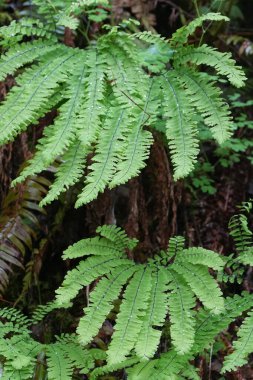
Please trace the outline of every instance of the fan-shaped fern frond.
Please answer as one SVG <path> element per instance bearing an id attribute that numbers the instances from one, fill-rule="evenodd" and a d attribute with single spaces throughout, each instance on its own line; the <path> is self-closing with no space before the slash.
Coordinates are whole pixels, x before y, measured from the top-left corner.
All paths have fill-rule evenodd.
<path id="1" fill-rule="evenodd" d="M 77 267 L 68 272 L 61 287 L 57 291 L 55 304 L 59 307 L 73 299 L 80 289 L 100 277 L 100 279 L 91 293 L 88 306 L 84 310 L 84 315 L 80 320 L 77 330 L 81 344 L 88 344 L 97 333 L 113 306 L 114 302 L 124 290 L 114 329 L 114 333 L 107 353 L 109 365 L 119 364 L 123 361 L 134 351 L 140 360 L 147 360 L 153 356 L 157 349 L 162 331 L 162 327 L 167 313 L 169 311 L 171 326 L 170 331 L 173 345 L 178 353 L 188 353 L 193 345 L 195 333 L 195 314 L 193 310 L 196 304 L 196 296 L 213 312 L 222 312 L 223 299 L 215 281 L 208 272 L 208 267 L 220 269 L 223 262 L 214 252 L 200 248 L 183 249 L 184 239 L 179 237 L 171 239 L 168 257 L 165 252 L 149 260 L 148 264 L 135 264 L 132 260 L 126 259 L 125 250 L 134 248 L 136 244 L 135 239 L 129 239 L 124 231 L 115 226 L 102 226 L 96 230 L 102 236 L 83 240 L 75 244 L 64 252 L 64 258 L 76 258 L 89 255 L 89 257 L 79 263 Z"/>
<path id="2" fill-rule="evenodd" d="M 51 4 L 41 4 L 35 1 L 42 15 L 50 15 L 49 26 L 43 27 L 40 19 L 24 21 L 24 25 L 16 23 L 1 32 L 7 36 L 15 29 L 18 39 L 32 34 L 30 25 L 34 25 L 34 41 L 25 42 L 19 41 L 4 54 L 0 63 L 0 78 L 23 71 L 16 79 L 17 86 L 13 87 L 0 108 L 0 144 L 12 140 L 31 124 L 37 123 L 40 118 L 53 108 L 58 110 L 53 124 L 46 127 L 37 147 L 36 153 L 14 184 L 23 181 L 26 177 L 43 171 L 54 161 L 61 162 L 56 175 L 56 180 L 42 206 L 57 198 L 59 194 L 81 179 L 81 174 L 86 165 L 86 158 L 89 153 L 93 162 L 89 165 L 84 187 L 78 198 L 76 207 L 93 200 L 107 187 L 111 188 L 124 183 L 138 174 L 145 165 L 153 141 L 152 132 L 163 113 L 166 119 L 166 134 L 175 170 L 175 178 L 186 176 L 192 169 L 198 153 L 198 137 L 195 113 L 203 118 L 218 142 L 223 142 L 230 134 L 230 114 L 221 97 L 221 92 L 209 76 L 199 73 L 197 65 L 205 64 L 215 69 L 219 75 L 225 75 L 235 86 L 242 87 L 246 78 L 229 54 L 220 52 L 206 45 L 198 47 L 184 46 L 189 35 L 206 20 L 225 20 L 221 15 L 209 14 L 194 21 L 173 36 L 171 41 L 145 32 L 132 35 L 117 27 L 107 27 L 108 31 L 84 49 L 74 49 L 53 41 L 50 36 L 54 34 L 53 24 L 73 22 L 77 25 L 75 19 L 80 13 L 80 9 L 94 6 L 98 2 L 67 2 L 64 9 L 58 0 Z M 152 64 L 157 60 L 161 65 Z"/>

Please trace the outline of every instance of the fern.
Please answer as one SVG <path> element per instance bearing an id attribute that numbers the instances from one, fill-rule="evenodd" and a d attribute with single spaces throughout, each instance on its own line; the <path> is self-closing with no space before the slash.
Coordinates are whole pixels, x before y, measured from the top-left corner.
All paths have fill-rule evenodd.
<path id="1" fill-rule="evenodd" d="M 223 368 L 223 372 L 227 371 L 231 371 L 242 365 L 247 364 L 247 356 L 253 352 L 253 309 L 244 320 L 242 325 L 239 330 L 238 334 L 238 338 L 233 344 L 234 352 L 225 358 Z"/>
<path id="2" fill-rule="evenodd" d="M 173 34 L 172 39 L 172 44 L 179 45 L 181 45 L 187 43 L 188 37 L 194 33 L 197 28 L 202 26 L 205 21 L 229 21 L 229 18 L 219 13 L 207 13 L 197 18 L 188 24 L 179 29 Z"/>
<path id="3" fill-rule="evenodd" d="M 37 243 L 44 231 L 41 222 L 41 218 L 46 212 L 39 207 L 40 202 L 47 191 L 50 183 L 45 177 L 39 176 L 33 176 L 26 181 L 23 185 L 14 189 L 10 189 L 2 205 L 2 212 L 0 218 L 0 270 L 1 274 L 0 279 L 0 293 L 3 294 L 6 290 L 8 286 L 9 280 L 13 273 L 14 269 L 23 269 L 23 265 L 25 254 L 32 251 L 34 243 Z"/>
<path id="4" fill-rule="evenodd" d="M 106 359 L 102 351 L 97 349 L 92 349 L 88 350 L 81 347 L 75 334 L 57 337 L 54 343 L 41 344 L 34 339 L 31 333 L 31 326 L 32 321 L 26 317 L 18 310 L 9 308 L 4 308 L 0 310 L 0 354 L 4 359 L 4 366 L 2 378 L 6 380 L 21 379 L 31 379 L 34 374 L 41 374 L 40 369 L 40 365 L 44 366 L 48 380 L 62 379 L 73 380 L 73 370 L 78 371 L 82 374 L 88 374 L 90 370 L 94 368 L 95 360 L 99 359 L 101 360 Z M 52 304 L 51 309 L 47 305 L 45 312 L 52 310 Z M 41 314 L 41 310 L 34 315 Z"/>
<path id="5" fill-rule="evenodd" d="M 151 360 L 148 362 L 137 364 L 128 370 L 129 376 L 129 380 L 142 380 L 148 377 L 151 380 L 159 379 L 178 378 L 182 378 L 184 371 L 191 371 L 191 366 L 189 362 L 195 355 L 200 354 L 214 342 L 219 333 L 225 330 L 235 318 L 239 316 L 244 312 L 252 308 L 253 302 L 253 296 L 245 292 L 242 296 L 228 297 L 225 302 L 225 311 L 218 315 L 212 314 L 207 310 L 202 309 L 196 314 L 195 341 L 189 353 L 180 356 L 173 348 L 166 353 L 161 354 L 160 358 Z"/>
<path id="6" fill-rule="evenodd" d="M 84 179 L 85 186 L 79 195 L 76 206 L 90 202 L 108 187 L 112 188 L 123 183 L 136 176 L 145 165 L 153 141 L 152 132 L 156 128 L 163 111 L 166 121 L 166 135 L 175 171 L 175 178 L 185 177 L 192 170 L 198 154 L 198 131 L 195 114 L 202 116 L 207 126 L 211 128 L 214 137 L 220 144 L 230 136 L 231 124 L 231 116 L 221 96 L 221 91 L 210 75 L 201 73 L 197 66 L 205 64 L 216 70 L 219 75 L 227 77 L 236 87 L 244 85 L 245 76 L 228 53 L 221 53 L 207 45 L 196 47 L 186 44 L 188 36 L 206 20 L 225 20 L 221 15 L 209 14 L 194 21 L 179 31 L 168 41 L 157 35 L 145 32 L 132 35 L 125 30 L 123 24 L 118 27 L 108 27 L 107 32 L 85 49 L 70 48 L 54 41 L 58 29 L 53 29 L 54 24 L 76 27 L 75 19 L 83 9 L 87 11 L 98 4 L 97 2 L 67 2 L 64 10 L 60 2 L 45 4 L 35 1 L 43 19 L 27 19 L 0 29 L 5 42 L 10 34 L 16 33 L 15 43 L 2 57 L 0 64 L 0 78 L 4 79 L 9 74 L 15 74 L 17 86 L 13 87 L 0 108 L 1 121 L 0 126 L 0 145 L 10 141 L 32 124 L 36 124 L 40 118 L 53 108 L 59 110 L 53 124 L 46 127 L 43 136 L 37 144 L 37 151 L 14 184 L 22 181 L 26 178 L 42 171 L 55 161 L 59 163 L 55 181 L 41 205 L 49 203 L 58 198 L 61 193 L 79 181 L 83 181 L 82 175 L 87 165 L 87 155 L 92 154 L 92 161 L 88 166 L 88 173 Z M 42 23 L 44 18 L 52 19 L 46 26 Z M 34 41 L 22 42 L 32 35 Z M 102 6 L 107 5 L 105 1 L 99 2 Z M 160 62 L 158 66 L 154 62 Z"/>
<path id="7" fill-rule="evenodd" d="M 222 281 L 227 282 L 235 282 L 241 283 L 243 280 L 243 275 L 245 271 L 247 265 L 253 265 L 253 241 L 252 237 L 253 235 L 250 229 L 248 221 L 249 214 L 252 208 L 252 201 L 247 202 L 243 202 L 238 208 L 241 212 L 240 214 L 233 215 L 229 222 L 229 235 L 233 238 L 235 246 L 235 252 L 225 258 L 226 264 L 224 269 L 224 273 L 220 273 Z M 230 274 L 226 274 L 229 270 Z"/>
<path id="8" fill-rule="evenodd" d="M 80 241 L 65 251 L 64 258 L 75 258 L 88 255 L 89 257 L 79 263 L 77 267 L 67 273 L 62 285 L 56 292 L 56 305 L 60 306 L 71 301 L 82 287 L 88 285 L 97 278 L 101 277 L 90 297 L 89 304 L 84 310 L 85 315 L 80 319 L 77 330 L 81 344 L 86 345 L 96 336 L 103 322 L 113 307 L 113 303 L 124 290 L 120 310 L 116 319 L 115 330 L 107 353 L 109 366 L 118 364 L 126 359 L 133 350 L 140 360 L 146 360 L 154 356 L 158 346 L 166 314 L 169 312 L 171 323 L 171 335 L 173 344 L 177 352 L 182 353 L 189 352 L 194 342 L 195 328 L 195 314 L 193 310 L 196 304 L 196 296 L 215 314 L 221 313 L 224 307 L 220 291 L 215 281 L 207 271 L 208 266 L 219 270 L 224 262 L 214 252 L 198 248 L 183 249 L 183 241 L 179 238 L 172 238 L 168 254 L 162 253 L 151 260 L 146 264 L 137 264 L 126 258 L 125 249 L 133 248 L 136 244 L 135 240 L 131 241 L 122 230 L 114 226 L 102 226 L 97 231 L 103 236 Z M 169 263 L 172 258 L 173 262 Z"/>
<path id="9" fill-rule="evenodd" d="M 235 64 L 234 60 L 232 59 L 231 54 L 218 52 L 216 49 L 211 47 L 204 44 L 203 46 L 197 47 L 193 49 L 190 46 L 181 48 L 178 52 L 178 56 L 175 63 L 177 65 L 183 65 L 188 62 L 199 65 L 204 64 L 208 66 L 212 67 L 216 70 L 219 75 L 226 76 L 233 86 L 241 87 L 245 79 L 244 74 Z"/>

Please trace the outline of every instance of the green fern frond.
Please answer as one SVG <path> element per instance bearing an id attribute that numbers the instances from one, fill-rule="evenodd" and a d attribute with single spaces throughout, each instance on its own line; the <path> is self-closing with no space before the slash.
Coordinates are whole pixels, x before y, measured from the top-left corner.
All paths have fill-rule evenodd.
<path id="1" fill-rule="evenodd" d="M 253 266 L 253 248 L 250 248 L 244 252 L 238 257 L 238 262 L 239 260 L 242 264 L 246 265 Z"/>
<path id="2" fill-rule="evenodd" d="M 200 264 L 208 267 L 218 271 L 222 269 L 224 266 L 224 262 L 220 255 L 210 250 L 205 249 L 201 247 L 189 247 L 191 248 L 184 249 L 176 255 L 175 262 L 176 263 L 180 264 L 182 262 L 188 262 L 192 264 Z"/>
<path id="3" fill-rule="evenodd" d="M 71 271 L 67 272 L 61 287 L 57 289 L 56 293 L 56 303 L 59 307 L 63 304 L 70 302 L 78 293 L 84 286 L 88 286 L 91 282 L 97 279 L 97 278 L 110 272 L 111 269 L 124 264 L 128 264 L 128 260 L 119 259 L 115 258 L 115 254 L 110 256 L 105 256 L 91 257 L 84 261 L 81 261 L 77 267 Z"/>
<path id="4" fill-rule="evenodd" d="M 248 225 L 248 219 L 246 215 L 242 214 L 237 214 L 232 217 L 229 222 L 229 232 L 230 236 L 232 236 L 235 243 L 236 249 L 236 250 L 239 254 L 248 253 L 251 248 L 252 250 L 253 242 L 253 234 Z"/>
<path id="5" fill-rule="evenodd" d="M 37 20 L 27 20 L 20 24 L 9 26 L 5 31 L 17 29 L 17 38 L 21 38 L 25 32 L 30 37 L 30 25 L 34 25 L 35 38 L 41 32 L 35 28 L 42 29 L 41 39 L 32 42 L 22 43 L 10 49 L 2 58 L 0 65 L 0 78 L 13 73 L 22 67 L 23 73 L 16 78 L 17 86 L 14 86 L 0 108 L 0 143 L 4 143 L 13 139 L 31 124 L 37 123 L 40 118 L 53 108 L 59 112 L 53 124 L 45 128 L 43 138 L 38 142 L 36 154 L 14 184 L 20 182 L 28 176 L 44 170 L 56 160 L 61 162 L 56 180 L 42 206 L 57 198 L 61 192 L 73 185 L 81 178 L 87 155 L 92 154 L 92 163 L 85 181 L 85 186 L 76 203 L 79 206 L 92 200 L 107 187 L 111 188 L 124 183 L 138 174 L 145 165 L 153 141 L 152 132 L 165 109 L 166 133 L 172 155 L 176 179 L 187 175 L 193 167 L 198 151 L 198 143 L 195 113 L 203 118 L 212 131 L 215 138 L 220 142 L 229 136 L 230 116 L 218 90 L 208 76 L 198 74 L 196 66 L 192 65 L 190 71 L 189 63 L 201 64 L 205 63 L 217 69 L 219 74 L 227 76 L 237 87 L 243 84 L 244 76 L 228 54 L 221 53 L 205 45 L 198 48 L 182 46 L 193 31 L 206 20 L 224 20 L 223 16 L 210 14 L 192 22 L 179 32 L 181 40 L 177 40 L 177 33 L 170 42 L 157 35 L 144 32 L 133 35 L 123 30 L 123 26 L 110 28 L 85 50 L 71 48 L 49 41 L 45 31 L 55 30 L 55 24 L 61 24 L 60 18 L 77 24 L 76 17 L 84 10 L 95 5 L 94 1 L 86 2 L 72 2 L 67 0 L 64 5 L 57 0 L 47 5 L 35 0 L 39 13 L 48 20 L 46 26 Z M 161 65 L 152 71 L 153 54 Z M 205 100 L 201 100 L 199 96 L 210 92 L 210 96 L 202 96 Z M 160 71 L 168 69 L 168 61 L 171 68 L 165 73 Z M 148 60 L 152 57 L 149 71 Z"/>
<path id="6" fill-rule="evenodd" d="M 194 33 L 197 28 L 202 26 L 205 21 L 229 21 L 229 18 L 219 13 L 213 13 L 209 12 L 211 13 L 204 14 L 190 22 L 189 24 L 184 26 L 180 28 L 173 34 L 171 39 L 170 42 L 172 45 L 177 45 L 177 44 L 181 45 L 187 43 L 188 39 L 188 37 Z"/>
<path id="7" fill-rule="evenodd" d="M 77 338 L 76 340 L 76 335 L 74 335 L 74 340 L 71 336 L 71 339 L 57 339 L 57 342 L 60 342 L 60 346 L 62 351 L 64 352 L 66 357 L 67 357 L 71 364 L 72 368 L 78 368 L 80 374 L 87 374 L 91 371 L 90 370 L 94 368 L 94 360 L 95 362 L 93 355 L 89 350 L 85 349 L 79 344 Z M 99 358 L 100 360 L 100 355 Z"/>
<path id="8" fill-rule="evenodd" d="M 54 301 L 51 301 L 46 304 L 42 305 L 39 305 L 33 312 L 31 320 L 33 324 L 35 324 L 42 321 L 49 313 L 56 309 L 63 308 L 68 308 L 72 306 L 72 303 L 68 302 L 70 303 L 61 304 L 60 308 Z"/>
<path id="9" fill-rule="evenodd" d="M 235 65 L 235 62 L 232 58 L 231 53 L 222 53 L 218 51 L 214 48 L 205 44 L 201 46 L 194 48 L 190 46 L 182 48 L 177 51 L 177 56 L 174 60 L 176 67 L 180 65 L 184 65 L 188 62 L 198 65 L 204 64 L 208 66 L 212 67 L 217 71 L 219 75 L 226 76 L 233 86 L 238 87 L 238 88 L 243 86 L 246 79 L 245 75 L 240 67 Z"/>
<path id="10" fill-rule="evenodd" d="M 36 41 L 23 43 L 13 47 L 8 50 L 5 54 L 1 56 L 0 65 L 0 80 L 4 80 L 6 76 L 15 73 L 16 70 L 26 64 L 33 62 L 37 58 L 47 54 L 51 51 L 56 51 L 60 46 L 53 44 L 46 44 L 41 39 Z"/>
<path id="11" fill-rule="evenodd" d="M 178 77 L 186 87 L 186 90 L 191 98 L 195 106 L 199 111 L 204 119 L 205 124 L 210 127 L 213 137 L 221 144 L 231 136 L 232 127 L 232 123 L 228 106 L 222 101 L 221 92 L 214 84 L 210 77 L 203 73 L 195 72 L 191 70 L 184 69 L 178 73 Z"/>
<path id="12" fill-rule="evenodd" d="M 95 238 L 85 239 L 81 240 L 72 246 L 68 247 L 68 249 L 64 251 L 63 255 L 63 259 L 71 259 L 81 257 L 87 255 L 106 256 L 110 256 L 114 255 L 116 257 L 121 257 L 124 251 L 124 247 L 118 248 L 113 242 L 106 240 L 108 239 L 97 237 L 93 237 Z"/>
<path id="13" fill-rule="evenodd" d="M 162 331 L 161 328 L 163 326 L 164 322 L 167 312 L 167 296 L 166 292 L 167 288 L 168 278 L 166 271 L 163 267 L 153 272 L 151 280 L 151 288 L 150 297 L 148 301 L 148 305 L 143 320 L 140 333 L 136 343 L 135 350 L 138 357 L 146 360 L 153 357 L 156 351 L 159 344 Z"/>
<path id="14" fill-rule="evenodd" d="M 40 203 L 41 207 L 49 203 L 58 198 L 61 193 L 65 191 L 79 181 L 83 174 L 83 170 L 85 166 L 86 162 L 86 151 L 88 154 L 88 150 L 80 144 L 82 143 L 74 140 L 63 155 L 60 165 L 57 169 L 55 181 L 50 185 L 49 190 L 47 194 Z"/>
<path id="15" fill-rule="evenodd" d="M 121 291 L 123 286 L 127 281 L 134 273 L 137 269 L 129 260 L 129 264 L 125 265 L 121 265 L 120 267 L 113 270 L 112 274 L 107 275 L 107 277 L 102 279 L 91 293 L 89 301 L 89 305 L 84 309 L 85 313 L 85 316 L 81 318 L 78 326 L 77 331 L 80 337 L 80 342 L 84 345 L 90 342 L 93 337 L 97 334 L 100 328 L 110 311 L 113 307 L 113 303 L 118 297 Z"/>
<path id="16" fill-rule="evenodd" d="M 185 244 L 185 238 L 181 236 L 176 236 L 169 239 L 169 243 L 167 251 L 168 256 L 171 258 L 174 256 L 175 256 L 180 253 L 183 249 Z"/>
<path id="17" fill-rule="evenodd" d="M 106 63 L 102 54 L 100 56 L 98 51 L 94 49 L 90 49 L 86 54 L 85 64 L 86 66 L 84 86 L 85 86 L 84 93 L 84 105 L 81 109 L 79 117 L 81 121 L 77 127 L 77 135 L 84 146 L 88 146 L 95 141 L 98 136 L 102 122 L 102 119 L 106 112 L 106 108 L 103 101 L 105 96 L 105 67 Z"/>
<path id="18" fill-rule="evenodd" d="M 54 344 L 48 345 L 46 350 L 47 362 L 47 368 L 48 380 L 53 380 L 57 379 L 66 380 L 72 380 L 72 375 L 73 369 L 71 361 L 67 357 L 65 352 L 62 348 L 61 344 L 56 343 Z"/>
<path id="19" fill-rule="evenodd" d="M 133 238 L 129 238 L 124 230 L 123 230 L 115 225 L 102 225 L 104 226 L 99 226 L 96 230 L 97 233 L 114 243 L 114 246 L 117 246 L 117 248 L 120 252 L 126 248 L 133 249 L 137 246 L 138 240 Z"/>
<path id="20" fill-rule="evenodd" d="M 169 277 L 171 280 L 168 287 L 171 292 L 168 297 L 169 310 L 171 325 L 170 331 L 173 344 L 179 354 L 184 354 L 188 352 L 193 344 L 195 331 L 194 328 L 195 323 L 193 309 L 196 303 L 194 295 L 191 289 L 187 284 L 182 276 L 174 271 L 170 269 L 169 272 Z"/>
<path id="21" fill-rule="evenodd" d="M 166 124 L 166 135 L 171 153 L 172 157 L 172 160 L 175 172 L 174 177 L 177 179 L 188 175 L 193 168 L 198 151 L 198 145 L 196 123 L 193 118 L 190 117 L 192 110 L 189 100 L 178 84 L 177 73 L 170 71 L 164 75 L 160 85 L 163 87 L 164 105 L 164 112 L 167 119 Z"/>
<path id="22" fill-rule="evenodd" d="M 1 380 L 29 380 L 31 379 L 33 375 L 34 369 L 34 363 L 32 363 L 33 365 L 28 366 L 21 369 L 15 369 L 10 362 L 8 362 L 4 364 L 4 368 L 3 373 L 1 377 Z"/>
<path id="23" fill-rule="evenodd" d="M 158 91 L 156 82 L 152 78 L 148 84 L 147 92 L 143 100 L 142 104 L 139 104 L 140 109 L 136 116 L 136 120 L 125 133 L 124 137 L 124 142 L 122 145 L 120 153 L 120 159 L 117 166 L 117 170 L 109 185 L 111 188 L 115 186 L 126 182 L 131 178 L 135 177 L 145 165 L 145 160 L 148 159 L 150 147 L 153 141 L 152 135 L 149 131 L 143 130 L 146 123 L 153 124 L 156 120 L 156 115 L 159 105 L 159 101 L 157 98 Z"/>
<path id="24" fill-rule="evenodd" d="M 170 267 L 178 273 L 183 276 L 186 281 L 196 295 L 203 303 L 203 304 L 215 314 L 221 313 L 224 309 L 224 302 L 221 291 L 214 279 L 210 275 L 207 268 L 199 264 L 186 263 L 182 260 L 176 262 Z"/>
<path id="25" fill-rule="evenodd" d="M 36 122 L 37 120 L 37 116 L 36 111 L 45 109 L 48 97 L 52 95 L 59 82 L 64 80 L 66 74 L 66 70 L 70 62 L 75 59 L 76 51 L 67 49 L 62 49 L 65 50 L 63 56 L 55 57 L 55 51 L 48 53 L 47 58 L 49 61 L 46 65 L 42 65 L 36 68 L 38 70 L 29 69 L 19 78 L 18 83 L 21 87 L 15 87 L 11 90 L 6 102 L 0 107 L 0 114 L 2 118 L 0 126 L 0 134 L 1 132 L 0 144 L 3 144 L 9 140 L 14 138 L 17 134 L 27 128 L 27 123 Z M 25 91 L 21 85 L 31 81 L 29 86 L 26 86 Z M 12 103 L 12 107 L 10 109 L 10 103 Z"/>
<path id="26" fill-rule="evenodd" d="M 218 315 L 212 314 L 207 310 L 201 310 L 197 315 L 195 339 L 194 345 L 192 351 L 193 353 L 202 352 L 206 348 L 210 347 L 210 344 L 214 342 L 216 336 L 221 332 L 227 328 L 234 319 L 241 315 L 244 312 L 252 308 L 253 304 L 253 298 L 251 294 L 244 292 L 242 296 L 236 295 L 233 297 L 227 297 L 225 301 L 225 309 L 222 313 Z"/>
<path id="27" fill-rule="evenodd" d="M 150 371 L 150 380 L 154 380 L 159 379 L 163 380 L 172 379 L 178 379 L 177 375 L 181 373 L 182 369 L 184 369 L 188 367 L 189 363 L 189 359 L 191 359 L 191 355 L 187 354 L 182 355 L 178 355 L 176 351 L 174 350 L 170 350 L 170 351 L 166 353 L 161 355 L 160 359 L 155 361 L 153 370 Z"/>
<path id="28" fill-rule="evenodd" d="M 46 128 L 44 132 L 45 137 L 44 148 L 42 155 L 45 165 L 49 165 L 55 158 L 63 153 L 65 149 L 69 147 L 69 145 L 75 141 L 75 130 L 82 122 L 79 116 L 79 110 L 84 99 L 83 89 L 84 85 L 85 67 L 84 63 L 79 61 L 77 64 L 73 64 L 73 68 L 72 79 L 62 96 L 63 98 L 68 99 L 59 109 L 59 116 L 55 120 L 53 128 Z"/>
<path id="29" fill-rule="evenodd" d="M 203 309 L 196 313 L 196 328 L 194 343 L 189 353 L 181 355 L 174 349 L 169 350 L 167 353 L 163 353 L 159 359 L 155 359 L 142 363 L 138 364 L 127 370 L 130 380 L 142 380 L 147 378 L 154 380 L 159 379 L 175 379 L 182 378 L 184 371 L 191 370 L 191 366 L 188 361 L 193 359 L 194 355 L 200 354 L 214 342 L 217 335 L 228 327 L 231 322 L 245 311 L 251 308 L 253 304 L 253 297 L 248 293 L 244 293 L 243 296 L 228 297 L 225 302 L 225 311 L 218 315 L 211 314 L 209 310 Z"/>
<path id="30" fill-rule="evenodd" d="M 143 267 L 136 272 L 130 282 L 125 292 L 116 323 L 113 337 L 108 350 L 108 364 L 116 364 L 126 359 L 126 357 L 135 346 L 142 326 L 142 319 L 148 306 L 148 301 L 151 291 L 151 269 L 148 267 Z"/>
<path id="31" fill-rule="evenodd" d="M 130 367 L 134 364 L 138 363 L 139 359 L 135 358 L 130 358 L 125 360 L 120 363 L 115 364 L 111 364 L 96 368 L 91 372 L 90 376 L 90 380 L 95 380 L 103 375 L 109 374 L 110 373 L 121 369 L 124 368 L 124 369 Z"/>
<path id="32" fill-rule="evenodd" d="M 235 370 L 237 366 L 238 367 L 242 366 L 248 362 L 247 358 L 249 354 L 253 353 L 253 309 L 247 316 L 243 322 L 239 330 L 238 335 L 238 339 L 233 342 L 233 348 L 234 350 L 232 354 L 228 355 L 225 359 L 222 371 L 223 372 Z"/>
<path id="33" fill-rule="evenodd" d="M 120 142 L 123 138 L 123 131 L 128 125 L 131 119 L 129 120 L 130 115 L 128 111 L 119 107 L 117 102 L 110 110 L 105 121 L 103 130 L 99 133 L 99 141 L 96 147 L 96 150 L 92 165 L 89 167 L 91 171 L 88 174 L 86 178 L 86 185 L 81 194 L 79 194 L 76 204 L 78 208 L 81 204 L 89 202 L 97 197 L 98 193 L 104 191 L 105 188 L 108 182 L 110 182 L 114 175 L 117 163 L 119 160 L 119 150 Z"/>
<path id="34" fill-rule="evenodd" d="M 40 20 L 29 18 L 23 18 L 19 21 L 13 20 L 8 26 L 4 26 L 0 28 L 0 36 L 1 40 L 0 44 L 7 47 L 22 40 L 24 36 L 32 37 L 36 37 L 43 38 L 56 42 L 57 40 L 51 30 L 46 28 L 44 24 Z"/>

